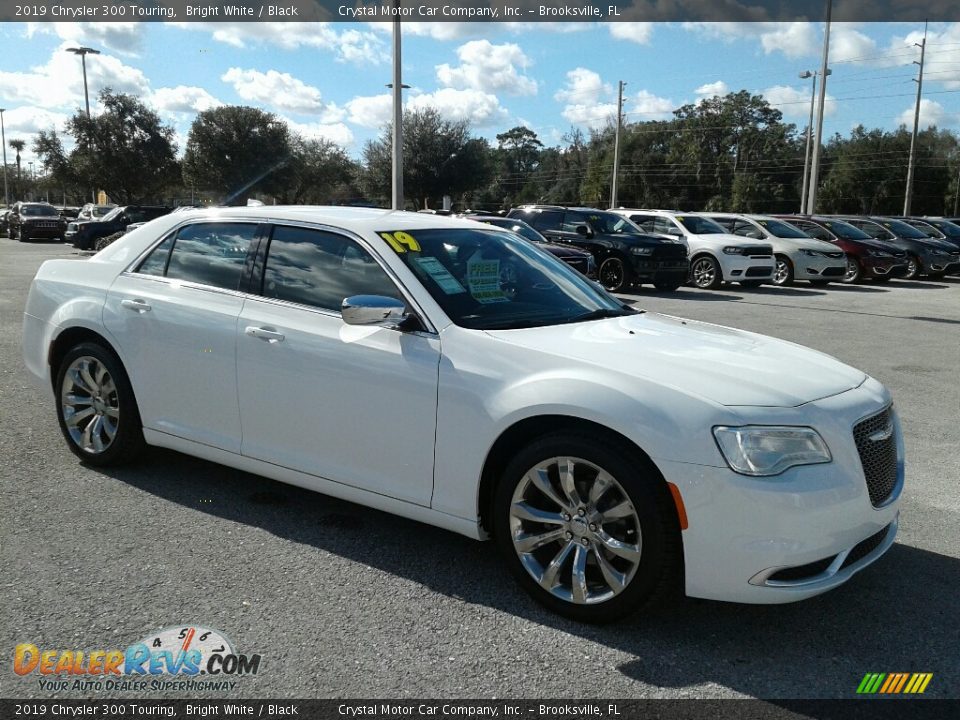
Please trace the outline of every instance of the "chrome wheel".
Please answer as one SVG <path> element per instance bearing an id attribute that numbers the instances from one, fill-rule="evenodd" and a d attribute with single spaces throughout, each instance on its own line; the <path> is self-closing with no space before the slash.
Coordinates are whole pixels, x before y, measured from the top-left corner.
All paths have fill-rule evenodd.
<path id="1" fill-rule="evenodd" d="M 913 257 L 908 257 L 906 274 L 904 276 L 905 279 L 913 279 L 918 276 L 920 269 L 919 263 L 917 259 Z"/>
<path id="2" fill-rule="evenodd" d="M 843 282 L 848 283 L 854 283 L 860 278 L 860 267 L 856 260 L 848 257 L 846 271 L 843 278 Z"/>
<path id="3" fill-rule="evenodd" d="M 715 262 L 711 258 L 703 257 L 695 261 L 691 269 L 691 275 L 695 286 L 702 288 L 707 288 L 714 287 L 718 282 L 718 269 Z"/>
<path id="4" fill-rule="evenodd" d="M 792 270 L 787 259 L 778 257 L 776 260 L 775 271 L 773 277 L 773 284 L 780 286 L 791 284 L 792 279 Z"/>
<path id="5" fill-rule="evenodd" d="M 572 457 L 553 457 L 527 470 L 513 493 L 509 513 L 509 527 L 514 549 L 527 573 L 545 590 L 559 599 L 579 605 L 600 603 L 615 597 L 628 586 L 638 569 L 642 554 L 640 523 L 636 509 L 623 487 L 605 470 L 583 459 Z"/>
<path id="6" fill-rule="evenodd" d="M 115 381 L 103 363 L 95 357 L 85 355 L 75 359 L 68 367 L 63 377 L 60 395 L 60 405 L 63 421 L 73 443 L 85 453 L 93 455 L 105 452 L 112 444 L 116 436 L 120 419 L 119 398 Z"/>

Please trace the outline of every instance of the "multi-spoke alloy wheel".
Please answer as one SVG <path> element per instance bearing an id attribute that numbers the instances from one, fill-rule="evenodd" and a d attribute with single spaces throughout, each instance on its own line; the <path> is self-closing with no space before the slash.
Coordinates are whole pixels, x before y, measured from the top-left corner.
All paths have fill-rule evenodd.
<path id="1" fill-rule="evenodd" d="M 606 258 L 601 264 L 598 273 L 599 279 L 604 288 L 612 292 L 618 292 L 624 290 L 628 283 L 628 275 L 626 267 L 622 259 L 615 257 Z"/>
<path id="2" fill-rule="evenodd" d="M 714 289 L 720 286 L 722 282 L 722 278 L 720 269 L 716 261 L 712 258 L 708 256 L 702 256 L 694 261 L 691 267 L 691 278 L 694 285 L 699 288 L 706 289 Z"/>
<path id="3" fill-rule="evenodd" d="M 121 364 L 114 354 L 97 343 L 81 343 L 67 352 L 60 363 L 56 378 L 58 421 L 71 450 L 85 461 L 97 465 L 118 464 L 135 458 L 144 444 L 139 414 L 127 376 Z"/>
<path id="4" fill-rule="evenodd" d="M 606 471 L 580 458 L 556 457 L 532 467 L 516 487 L 510 511 L 510 528 L 515 549 L 524 567 L 543 589 L 561 599 L 578 604 L 602 602 L 620 593 L 636 573 L 642 552 L 639 518 L 630 499 L 618 482 Z"/>
<path id="5" fill-rule="evenodd" d="M 119 399 L 115 382 L 105 366 L 94 357 L 82 356 L 73 361 L 66 371 L 61 389 L 61 409 L 64 421 L 73 442 L 86 453 L 103 453 L 115 440 L 120 418 Z"/>
<path id="6" fill-rule="evenodd" d="M 846 270 L 842 282 L 848 284 L 856 283 L 860 280 L 862 272 L 858 261 L 852 258 L 848 257 Z"/>
<path id="7" fill-rule="evenodd" d="M 680 586 L 682 555 L 679 523 L 672 497 L 657 467 L 628 444 L 598 434 L 560 431 L 527 443 L 508 463 L 493 497 L 491 530 L 510 569 L 522 586 L 537 600 L 554 611 L 581 621 L 607 623 L 641 608 L 657 604 Z"/>

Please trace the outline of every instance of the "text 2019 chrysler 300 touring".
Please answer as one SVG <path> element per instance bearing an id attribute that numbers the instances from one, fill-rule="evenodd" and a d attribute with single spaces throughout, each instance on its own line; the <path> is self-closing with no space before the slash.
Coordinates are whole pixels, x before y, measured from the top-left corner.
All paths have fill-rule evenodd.
<path id="1" fill-rule="evenodd" d="M 608 621 L 682 588 L 689 596 L 753 603 L 779 603 L 810 597 L 839 585 L 883 554 L 895 540 L 904 471 L 902 435 L 890 395 L 878 381 L 821 353 L 761 335 L 632 309 L 551 256 L 513 234 L 471 221 L 369 209 L 260 207 L 177 213 L 148 222 L 89 259 L 50 260 L 40 268 L 30 290 L 24 321 L 24 358 L 31 373 L 52 398 L 70 450 L 94 466 L 132 460 L 144 444 L 166 447 L 438 526 L 478 539 L 492 535 L 518 582 L 540 602 L 574 619 Z"/>

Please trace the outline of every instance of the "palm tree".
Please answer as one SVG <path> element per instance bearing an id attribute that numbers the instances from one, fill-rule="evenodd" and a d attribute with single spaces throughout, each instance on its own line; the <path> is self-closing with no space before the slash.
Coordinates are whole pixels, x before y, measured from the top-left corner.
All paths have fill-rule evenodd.
<path id="1" fill-rule="evenodd" d="M 16 150 L 17 180 L 17 190 L 16 194 L 19 198 L 21 185 L 21 152 L 25 147 L 25 141 L 18 139 L 11 139 L 8 144 L 12 149 Z"/>

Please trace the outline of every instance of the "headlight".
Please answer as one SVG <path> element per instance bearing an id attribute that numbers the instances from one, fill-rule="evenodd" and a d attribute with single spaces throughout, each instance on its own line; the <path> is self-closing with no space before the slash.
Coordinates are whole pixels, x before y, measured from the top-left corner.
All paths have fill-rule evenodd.
<path id="1" fill-rule="evenodd" d="M 801 249 L 801 253 L 806 256 L 811 257 L 816 257 L 820 255 L 821 254 L 816 251 L 808 249 Z"/>
<path id="2" fill-rule="evenodd" d="M 782 426 L 754 426 L 734 427 L 718 426 L 712 430 L 719 448 L 731 469 L 740 474 L 754 476 L 776 476 L 793 466 L 826 463 L 833 459 L 822 437 L 813 428 Z"/>
<path id="3" fill-rule="evenodd" d="M 895 257 L 890 253 L 879 250 L 871 250 L 867 252 L 872 256 L 884 258 L 890 258 Z"/>
<path id="4" fill-rule="evenodd" d="M 637 255 L 647 256 L 652 255 L 654 248 L 650 247 L 633 247 L 629 250 L 632 254 Z"/>
<path id="5" fill-rule="evenodd" d="M 723 253 L 730 255 L 738 255 L 743 254 L 743 248 L 735 246 L 727 246 L 723 248 Z"/>

